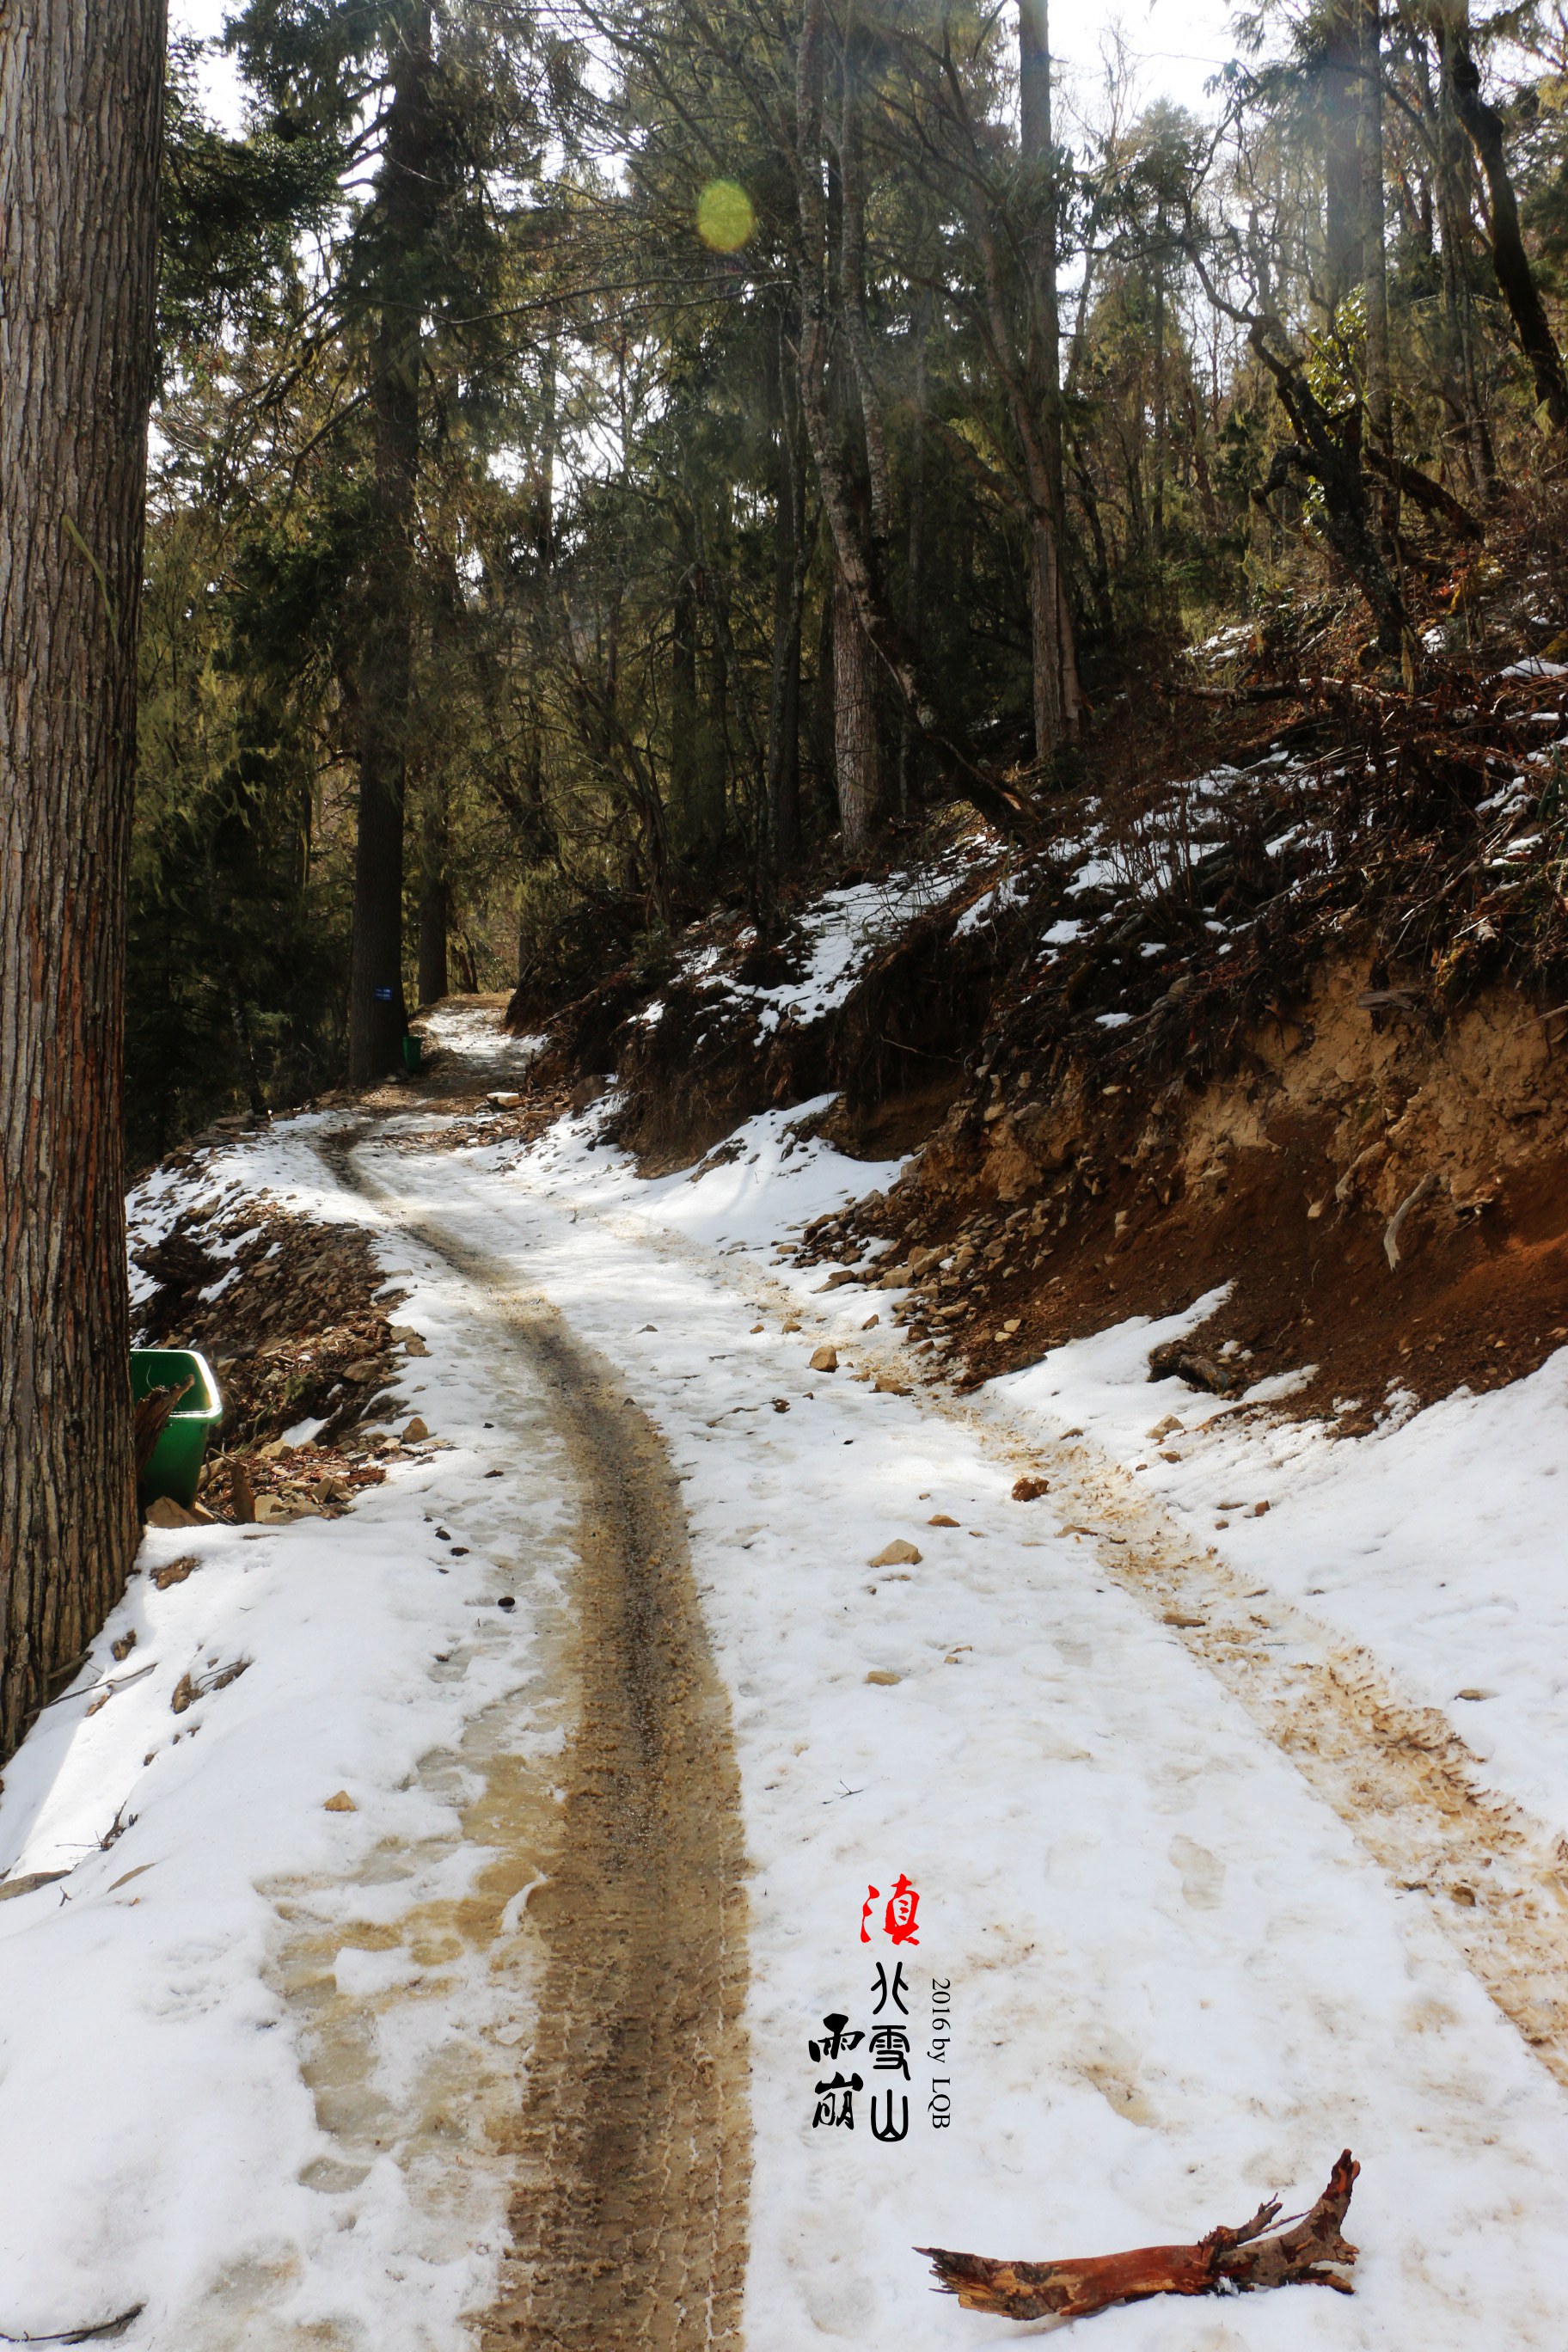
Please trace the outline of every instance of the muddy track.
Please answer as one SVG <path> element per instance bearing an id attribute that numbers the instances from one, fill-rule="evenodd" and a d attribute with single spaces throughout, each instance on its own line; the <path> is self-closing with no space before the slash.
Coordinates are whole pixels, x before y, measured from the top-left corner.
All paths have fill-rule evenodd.
<path id="1" fill-rule="evenodd" d="M 615 2352 L 643 2346 L 676 2352 L 740 2345 L 750 2160 L 748 2074 L 742 2015 L 746 1986 L 744 1853 L 728 1697 L 713 1666 L 697 1600 L 679 1489 L 658 1434 L 605 1360 L 575 1338 L 548 1302 L 519 1289 L 506 1268 L 427 1217 L 405 1214 L 352 1160 L 365 1128 L 330 1149 L 333 1171 L 395 1216 L 401 1229 L 474 1285 L 511 1346 L 525 1351 L 551 1394 L 581 1496 L 574 1601 L 578 1717 L 564 1763 L 559 1842 L 526 1908 L 528 1928 L 545 1948 L 539 2024 L 520 2128 L 511 2241 L 497 2301 L 478 2332 L 485 2352 Z"/>

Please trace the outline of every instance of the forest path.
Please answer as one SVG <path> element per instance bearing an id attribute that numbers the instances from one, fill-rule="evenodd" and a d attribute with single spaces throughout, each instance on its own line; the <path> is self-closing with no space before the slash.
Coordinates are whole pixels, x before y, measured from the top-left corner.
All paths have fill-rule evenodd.
<path id="1" fill-rule="evenodd" d="M 1100 1570 L 1155 1617 L 1244 1708 L 1266 1740 L 1286 1757 L 1398 1891 L 1421 1896 L 1434 1924 L 1557 2083 L 1568 2086 L 1568 1840 L 1489 1784 L 1486 1769 L 1438 1711 L 1412 1700 L 1375 1656 L 1201 1545 L 1092 1442 L 1054 1441 L 1013 1419 L 1000 1396 L 970 1400 L 941 1381 L 911 1391 L 921 1412 L 972 1431 L 987 1449 L 1028 1473 L 1048 1472 L 1054 1512 L 1097 1552 Z M 911 1361 L 896 1332 L 846 1339 L 843 1309 L 864 1293 L 840 1293 L 818 1314 L 786 1281 L 770 1278 L 751 1256 L 736 1259 L 619 1210 L 580 1203 L 574 1213 L 641 1252 L 680 1262 L 743 1301 L 749 1313 L 801 1317 L 835 1340 L 845 1372 L 909 1383 Z"/>
<path id="2" fill-rule="evenodd" d="M 500 1121 L 442 1129 L 462 1086 L 405 1089 L 360 1164 L 398 1197 L 399 1225 L 526 1321 L 535 1284 L 570 1317 L 570 1345 L 589 1351 L 609 1427 L 637 1428 L 634 1391 L 663 1434 L 617 1475 L 682 1483 L 705 1613 L 734 1706 L 752 1853 L 751 2027 L 759 2116 L 745 2338 L 753 2352 L 874 2330 L 877 2295 L 908 2296 L 908 2341 L 949 2343 L 952 2314 L 931 2300 L 906 2249 L 938 2237 L 984 2246 L 1034 2243 L 1042 2222 L 1016 2182 L 1038 2179 L 1052 2133 L 1105 2137 L 1087 2177 L 1112 2179 L 1126 2132 L 1173 2178 L 1140 2215 L 1083 2209 L 1074 2240 L 1140 2242 L 1181 2211 L 1292 2179 L 1348 2138 L 1379 2156 L 1361 2190 L 1364 2231 L 1385 2249 L 1401 2202 L 1423 2201 L 1428 2232 L 1401 2265 L 1367 2276 L 1354 2341 L 1468 2340 L 1467 2289 L 1430 2253 L 1446 2183 L 1496 2169 L 1485 2213 L 1509 2221 L 1512 2341 L 1554 2343 L 1535 2258 L 1559 2235 L 1554 2176 L 1541 2156 L 1562 2134 L 1563 1905 L 1552 1839 L 1489 1795 L 1478 1760 L 1409 1703 L 1377 1660 L 1215 1557 L 1100 1452 L 1010 1416 L 1005 1394 L 924 1384 L 902 1337 L 869 1316 L 875 1297 L 768 1263 L 769 1242 L 855 1170 L 770 1155 L 765 1121 L 715 1173 L 646 1181 L 602 1147 L 593 1116 L 521 1149 Z M 964 2106 L 1005 2119 L 996 2145 L 911 2139 L 901 2159 L 868 2141 L 828 2153 L 797 2103 L 801 2029 L 860 1973 L 835 1947 L 889 1854 L 929 1893 L 929 1967 L 970 1986 Z M 567 1988 L 544 1994 L 511 2263 L 489 2344 L 686 2339 L 685 2251 L 633 2244 L 623 2280 L 619 2219 L 591 2151 Z M 693 2031 L 718 2059 L 741 2044 L 699 2004 L 667 2002 L 670 2062 Z M 740 2253 L 727 2269 L 720 2223 L 713 2326 L 739 2342 Z M 1018 1469 L 1049 1474 L 1049 1498 L 1026 1511 L 1006 1499 Z M 911 1538 L 910 1576 L 878 1574 L 889 1535 Z M 604 1719 L 612 1751 L 629 1697 L 619 1673 Z M 807 1362 L 821 1340 L 837 1349 L 836 1374 Z M 1016 1864 L 1043 1849 L 1037 1895 Z M 1234 2021 L 1251 2021 L 1238 2084 Z"/>
<path id="3" fill-rule="evenodd" d="M 745 2057 L 741 2021 L 746 1979 L 744 1859 L 728 1697 L 714 1670 L 696 1597 L 679 1493 L 658 1433 L 611 1367 L 508 1268 L 429 1213 L 400 1202 L 355 1158 L 363 1128 L 329 1148 L 334 1173 L 374 1199 L 384 1216 L 473 1286 L 477 1310 L 542 1386 L 580 1499 L 574 1547 L 578 1563 L 562 1672 L 574 1696 L 557 1827 L 521 1916 L 542 1958 L 537 2030 L 516 2144 L 512 2238 L 496 2304 L 479 2333 L 484 2347 L 610 2352 L 646 2345 L 679 2352 L 739 2343 L 750 2157 Z"/>

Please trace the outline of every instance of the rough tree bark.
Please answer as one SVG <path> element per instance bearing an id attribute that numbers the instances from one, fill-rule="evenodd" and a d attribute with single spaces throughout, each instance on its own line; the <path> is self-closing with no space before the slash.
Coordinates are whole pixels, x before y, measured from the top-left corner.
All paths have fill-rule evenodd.
<path id="1" fill-rule="evenodd" d="M 671 601 L 670 678 L 670 751 L 668 799 L 670 829 L 679 853 L 691 857 L 699 849 L 700 757 L 699 621 L 695 579 L 696 560 L 689 530 L 682 527 L 677 554 L 679 568 Z"/>
<path id="2" fill-rule="evenodd" d="M 859 91 L 868 44 L 856 0 L 847 0 L 841 58 L 841 112 L 837 145 L 840 232 L 837 278 L 839 354 L 831 376 L 841 462 L 853 498 L 857 531 L 868 578 L 879 597 L 886 596 L 889 507 L 887 440 L 867 309 L 865 258 L 865 172 Z M 855 861 L 868 852 L 882 817 L 885 780 L 879 690 L 881 669 L 840 560 L 834 573 L 835 768 L 844 854 Z"/>
<path id="3" fill-rule="evenodd" d="M 883 806 L 883 767 L 879 730 L 879 691 L 881 670 L 840 571 L 836 568 L 833 587 L 835 710 L 835 763 L 844 856 L 852 862 L 863 858 L 871 845 Z"/>
<path id="4" fill-rule="evenodd" d="M 698 510 L 698 546 L 701 560 L 697 582 L 705 637 L 700 738 L 698 820 L 701 854 L 710 871 L 723 858 L 729 819 L 731 761 L 731 676 L 726 649 L 730 642 L 725 523 L 721 499 L 719 514 L 710 517 Z"/>
<path id="5" fill-rule="evenodd" d="M 1362 109 L 1360 100 L 1362 0 L 1331 0 L 1322 20 L 1322 47 L 1319 76 L 1322 119 L 1324 192 L 1324 281 L 1321 292 L 1331 320 L 1361 278 L 1363 228 L 1358 130 Z"/>
<path id="6" fill-rule="evenodd" d="M 446 720 L 450 697 L 449 677 L 459 633 L 462 598 L 456 561 L 449 549 L 445 549 L 435 562 L 429 637 L 431 704 L 419 729 L 423 771 L 420 780 L 419 896 L 417 927 L 416 990 L 420 1006 L 438 1002 L 448 993 L 453 894 L 450 874 L 451 835 L 451 798 Z"/>
<path id="7" fill-rule="evenodd" d="M 929 413 L 928 352 L 933 305 L 930 289 L 925 289 L 918 302 L 915 321 L 915 370 L 910 448 L 905 576 L 904 626 L 915 658 L 921 658 L 923 633 L 926 478 Z M 916 793 L 916 734 L 911 712 L 906 704 L 901 710 L 898 754 L 897 784 L 900 818 L 906 822 Z"/>
<path id="8" fill-rule="evenodd" d="M 350 1081 L 365 1084 L 398 1066 L 406 1019 L 402 976 L 405 796 L 413 649 L 414 534 L 420 450 L 421 283 L 438 195 L 432 166 L 435 124 L 431 8 L 428 4 L 411 12 L 395 69 L 373 229 L 377 306 L 369 359 L 374 460 L 370 539 L 359 605 L 360 769 L 349 1008 Z"/>
<path id="9" fill-rule="evenodd" d="M 121 1140 L 124 907 L 132 788 L 147 414 L 153 375 L 156 222 L 164 43 L 164 0 L 31 0 L 0 11 L 0 1758 L 21 1738 L 55 1670 L 78 1656 L 123 1588 L 136 1542 Z"/>
<path id="10" fill-rule="evenodd" d="M 1150 487 L 1151 548 L 1156 565 L 1163 565 L 1164 554 L 1165 497 L 1168 458 L 1168 400 L 1165 318 L 1166 299 L 1165 207 L 1157 207 L 1152 267 L 1152 476 Z"/>

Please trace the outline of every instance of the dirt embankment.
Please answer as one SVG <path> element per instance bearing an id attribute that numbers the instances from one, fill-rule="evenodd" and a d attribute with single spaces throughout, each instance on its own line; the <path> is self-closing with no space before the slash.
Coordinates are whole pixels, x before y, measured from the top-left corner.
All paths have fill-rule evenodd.
<path id="1" fill-rule="evenodd" d="M 1194 1342 L 1204 1384 L 1229 1395 L 1268 1373 L 1304 1373 L 1291 1408 L 1364 1425 L 1399 1388 L 1419 1398 L 1520 1377 L 1568 1332 L 1563 1190 L 1568 1120 L 1557 1049 L 1568 1032 L 1568 724 L 1554 672 L 1498 654 L 1496 669 L 1436 673 L 1415 696 L 1341 680 L 1194 688 L 1162 745 L 1098 743 L 1094 785 L 1042 811 L 1037 845 L 942 839 L 883 885 L 883 928 L 843 945 L 831 991 L 805 984 L 855 891 L 828 892 L 770 944 L 738 919 L 688 937 L 658 987 L 626 969 L 560 1019 L 540 1073 L 559 1084 L 615 1070 L 612 1134 L 654 1171 L 700 1161 L 752 1113 L 813 1102 L 810 1127 L 852 1155 L 920 1155 L 903 1184 L 808 1235 L 807 1255 L 854 1264 L 869 1236 L 893 1239 L 918 1287 L 902 1313 L 918 1342 L 976 1380 L 1131 1314 L 1169 1315 L 1227 1284 L 1226 1302 Z"/>
<path id="2" fill-rule="evenodd" d="M 618 1097 L 612 1130 L 650 1175 L 694 1164 L 756 1112 L 832 1094 L 831 1139 L 852 1155 L 876 1159 L 908 1151 L 929 1135 L 966 1086 L 969 1059 L 984 1029 L 1006 952 L 1005 940 L 993 928 L 955 936 L 953 908 L 949 905 L 927 908 L 867 948 L 853 986 L 824 1013 L 784 1009 L 781 1017 L 759 1019 L 760 991 L 783 990 L 800 976 L 804 945 L 797 934 L 763 940 L 739 919 L 710 924 L 689 941 L 684 965 L 657 981 L 628 970 L 616 972 L 555 1022 L 531 1084 L 582 1108 L 595 1083 L 614 1075 Z"/>
<path id="3" fill-rule="evenodd" d="M 215 1190 L 192 1202 L 153 1244 L 132 1245 L 133 1263 L 153 1286 L 133 1316 L 137 1344 L 195 1348 L 205 1355 L 216 1374 L 225 1408 L 223 1423 L 204 1466 L 195 1516 L 271 1523 L 303 1516 L 338 1517 L 365 1486 L 379 1484 L 403 1444 L 384 1424 L 395 1410 L 403 1359 L 426 1352 L 418 1335 L 392 1318 L 403 1293 L 390 1294 L 366 1234 L 349 1223 L 320 1222 L 266 1196 Z M 187 1516 L 166 1501 L 156 1507 L 167 1525 Z M 182 1164 L 201 1173 L 199 1154 L 187 1152 Z"/>
<path id="4" fill-rule="evenodd" d="M 921 1281 L 904 1319 L 981 1378 L 1132 1314 L 1172 1315 L 1220 1284 L 1230 1292 L 1191 1344 L 1219 1394 L 1272 1374 L 1313 1367 L 1287 1406 L 1362 1426 L 1401 1388 L 1426 1401 L 1464 1383 L 1484 1390 L 1530 1371 L 1568 1335 L 1568 1066 L 1558 1045 L 1565 1018 L 1536 1011 L 1511 990 L 1497 990 L 1443 1024 L 1402 992 L 1368 988 L 1366 963 L 1345 961 L 1324 973 L 1313 993 L 1248 1036 L 1231 1073 L 1194 1083 L 1180 1075 L 1142 1099 L 1079 1068 L 1066 1087 L 1047 1094 L 1027 1071 L 994 1072 L 949 1118 L 885 1205 L 859 1223 L 914 1248 Z M 813 1236 L 818 1253 L 844 1257 L 854 1218 Z"/>
<path id="5" fill-rule="evenodd" d="M 751 1112 L 835 1090 L 833 1106 L 810 1122 L 841 1150 L 868 1158 L 917 1152 L 904 1181 L 808 1233 L 804 1255 L 848 1271 L 873 1237 L 894 1241 L 885 1280 L 915 1286 L 900 1315 L 921 1349 L 947 1358 L 962 1379 L 981 1380 L 1131 1315 L 1171 1316 L 1221 1285 L 1229 1295 L 1191 1344 L 1220 1396 L 1277 1373 L 1305 1374 L 1282 1408 L 1364 1428 L 1399 1390 L 1426 1402 L 1464 1383 L 1483 1391 L 1527 1374 L 1568 1334 L 1568 1011 L 1500 979 L 1454 1009 L 1424 987 L 1394 985 L 1375 940 L 1321 961 L 1293 988 L 1250 982 L 1251 1015 L 1226 998 L 1224 1038 L 1209 1034 L 1203 980 L 1167 987 L 1199 1032 L 1185 1053 L 1122 1050 L 1121 1036 L 1029 1039 L 1050 992 L 1011 991 L 1038 908 L 967 936 L 950 908 L 924 917 L 874 956 L 829 1023 L 762 1037 L 742 1006 L 692 989 L 668 991 L 658 1027 L 633 1021 L 616 1031 L 620 1107 L 610 1129 L 652 1172 L 701 1160 Z M 523 1132 L 563 1100 L 573 1064 L 563 1043 L 542 1073 L 541 1097 L 512 1114 Z"/>
<path id="6" fill-rule="evenodd" d="M 1037 905 L 967 932 L 950 907 L 923 916 L 874 955 L 828 1023 L 760 1035 L 742 1002 L 700 984 L 668 990 L 658 1024 L 628 1021 L 615 1032 L 619 1103 L 612 1129 L 651 1172 L 700 1160 L 753 1110 L 836 1092 L 811 1127 L 853 1155 L 918 1154 L 904 1182 L 808 1234 L 805 1255 L 848 1271 L 873 1236 L 895 1241 L 886 1265 L 916 1288 L 900 1314 L 921 1349 L 949 1359 L 961 1378 L 981 1380 L 1132 1314 L 1169 1317 L 1221 1285 L 1229 1295 L 1191 1343 L 1205 1381 L 1223 1396 L 1274 1373 L 1305 1374 L 1283 1409 L 1365 1427 L 1398 1390 L 1426 1402 L 1464 1383 L 1482 1391 L 1531 1371 L 1568 1332 L 1568 1013 L 1500 978 L 1453 1008 L 1428 986 L 1390 984 L 1387 956 L 1374 937 L 1270 988 L 1264 964 L 1238 989 L 1232 959 L 1173 982 L 1150 959 L 1142 1026 L 1092 1028 L 1113 963 L 1086 938 L 1070 977 L 1024 987 L 1025 943 L 1048 927 Z M 1193 1034 L 1185 1050 L 1122 1045 L 1178 1009 Z M 563 1041 L 544 1074 L 554 1104 L 573 1066 Z M 1062 996 L 1093 982 L 1070 1014 L 1088 1035 L 1062 1034 Z M 538 1123 L 539 1106 L 523 1104 L 519 1129 Z M 611 1036 L 595 1033 L 596 1059 L 610 1057 Z"/>

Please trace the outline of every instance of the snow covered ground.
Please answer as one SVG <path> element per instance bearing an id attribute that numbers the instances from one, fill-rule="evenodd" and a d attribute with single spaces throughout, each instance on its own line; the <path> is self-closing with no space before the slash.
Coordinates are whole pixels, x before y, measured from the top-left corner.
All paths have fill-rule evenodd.
<path id="1" fill-rule="evenodd" d="M 382 1254 L 432 1352 L 410 1370 L 409 1397 L 437 1435 L 342 1520 L 148 1533 L 138 1574 L 68 1696 L 48 1710 L 7 1769 L 0 1809 L 0 1864 L 13 1887 L 37 1874 L 68 1873 L 0 1904 L 0 2330 L 39 2335 L 147 2306 L 125 2341 L 161 2347 L 339 2343 L 415 2350 L 462 2342 L 459 2316 L 488 2295 L 503 2237 L 509 2179 L 485 2128 L 498 2100 L 514 2101 L 531 1989 L 485 1944 L 453 1929 L 476 1890 L 497 1918 L 514 1894 L 518 1858 L 467 1841 L 464 1825 L 498 1740 L 547 1767 L 563 1737 L 546 1675 L 563 1588 L 566 1496 L 549 1423 L 533 1394 L 493 1363 L 467 1288 L 426 1254 L 390 1235 Z M 237 1178 L 321 1216 L 377 1221 L 364 1202 L 339 1192 L 305 1140 L 304 1122 L 216 1157 L 198 1187 L 203 1195 Z M 172 1704 L 185 1675 L 213 1687 L 176 1716 Z"/>
<path id="2" fill-rule="evenodd" d="M 1215 1301 L 1156 1324 L 1140 1318 L 1054 1352 L 1038 1365 L 995 1383 L 995 1402 L 1050 1431 L 1078 1425 L 1202 1541 L 1392 1667 L 1408 1694 L 1444 1713 L 1497 1786 L 1553 1828 L 1568 1827 L 1568 1348 L 1560 1349 L 1531 1377 L 1479 1397 L 1464 1390 L 1418 1412 L 1396 1392 L 1379 1428 L 1365 1437 L 1331 1439 L 1321 1426 L 1227 1412 L 1177 1381 L 1149 1381 L 1149 1349 L 1193 1327 Z"/>
<path id="3" fill-rule="evenodd" d="M 508 1960 L 529 1864 L 463 1835 L 498 1739 L 515 1743 L 543 1792 L 563 1732 L 550 1667 L 568 1579 L 565 1476 L 527 1377 L 497 1362 L 481 1301 L 405 1238 L 399 1208 L 506 1262 L 614 1362 L 663 1433 L 682 1480 L 703 1609 L 732 1705 L 752 1873 L 750 2015 L 755 2145 L 746 2336 L 749 2352 L 832 2343 L 932 2352 L 1018 2334 L 933 2296 L 915 2244 L 1045 2257 L 1198 2234 L 1276 2189 L 1305 2205 L 1347 2140 L 1363 2161 L 1348 2233 L 1363 2249 L 1354 2301 L 1296 2289 L 1239 2304 L 1154 2302 L 1095 2322 L 1108 2352 L 1560 2347 L 1568 2251 L 1568 2096 L 1489 2000 L 1421 1895 L 1394 1886 L 1179 1636 L 1118 1585 L 1057 1501 L 1009 1498 L 1022 1460 L 1046 1470 L 1069 1426 L 1222 1556 L 1370 1649 L 1415 1696 L 1436 1703 L 1550 1826 L 1568 1818 L 1568 1723 L 1553 1664 L 1568 1577 L 1550 1547 L 1565 1360 L 1499 1398 L 1452 1401 L 1357 1442 L 1236 1422 L 1144 1371 L 1149 1328 L 1104 1333 L 963 1405 L 911 1371 L 881 1293 L 776 1263 L 777 1239 L 893 1174 L 793 1137 L 801 1109 L 749 1121 L 737 1159 L 648 1183 L 596 1138 L 603 1105 L 538 1141 L 440 1150 L 437 1117 L 412 1111 L 361 1151 L 379 1204 L 337 1192 L 310 1148 L 319 1119 L 236 1144 L 215 1172 L 372 1225 L 431 1351 L 407 1376 L 437 1442 L 339 1523 L 150 1537 L 149 1565 L 195 1551 L 200 1569 L 161 1592 L 141 1575 L 79 1680 L 12 1764 L 0 1810 L 0 1867 L 71 1874 L 0 1905 L 0 2330 L 39 2332 L 147 2305 L 123 2341 L 151 2347 L 334 2345 L 456 2352 L 495 2278 L 506 2188 L 484 2121 L 525 2074 L 532 1988 Z M 882 2139 L 907 2086 L 874 2060 L 904 1969 L 909 2136 Z M 815 2123 L 818 2083 L 859 2072 L 854 2125 Z M 174 1685 L 246 1657 L 247 1672 L 175 1718 Z M 920 1892 L 914 1941 L 890 1941 L 886 1906 L 900 1875 Z M 154 1667 L 89 1717 L 88 1685 Z M 830 2053 L 828 2014 L 862 2040 Z"/>

